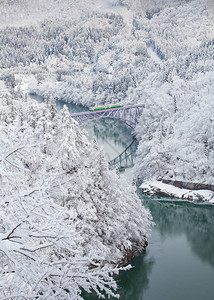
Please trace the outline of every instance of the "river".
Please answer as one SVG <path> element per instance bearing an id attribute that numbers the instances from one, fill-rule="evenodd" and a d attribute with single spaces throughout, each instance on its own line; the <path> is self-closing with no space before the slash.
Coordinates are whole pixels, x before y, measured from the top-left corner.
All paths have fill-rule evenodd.
<path id="1" fill-rule="evenodd" d="M 120 297 L 121 300 L 214 300 L 214 206 L 210 205 L 196 204 L 185 201 L 180 201 L 164 197 L 150 196 L 143 194 L 139 189 L 137 192 L 141 200 L 143 205 L 149 208 L 156 224 L 153 228 L 150 236 L 148 240 L 149 244 L 145 251 L 130 261 L 134 268 L 126 272 L 121 272 L 117 279 Z M 98 143 L 103 149 L 107 160 L 111 160 L 118 155 L 131 143 L 132 139 L 131 131 L 123 125 L 114 120 L 106 119 L 91 122 L 83 127 L 88 131 L 90 140 L 95 137 Z M 68 108 L 72 112 L 84 110 L 83 108 L 68 104 Z M 120 176 L 127 176 L 128 180 L 132 182 L 132 174 L 131 170 L 127 170 Z M 90 295 L 84 299 L 92 300 L 98 297 Z M 62 106 L 63 102 L 57 102 L 58 107 Z"/>

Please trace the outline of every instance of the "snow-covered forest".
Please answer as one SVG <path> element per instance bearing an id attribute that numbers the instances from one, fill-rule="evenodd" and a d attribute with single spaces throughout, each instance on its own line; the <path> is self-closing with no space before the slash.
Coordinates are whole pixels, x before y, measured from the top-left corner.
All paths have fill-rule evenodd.
<path id="1" fill-rule="evenodd" d="M 134 173 L 143 180 L 168 178 L 178 180 L 213 184 L 214 139 L 213 111 L 214 101 L 213 97 L 214 63 L 214 6 L 212 1 L 106 1 L 87 1 L 85 11 L 82 2 L 72 4 L 64 0 L 62 7 L 67 8 L 66 18 L 62 19 L 58 13 L 57 23 L 53 18 L 56 14 L 56 2 L 51 16 L 35 25 L 33 21 L 23 27 L 1 26 L 0 42 L 2 46 L 0 50 L 1 80 L 24 92 L 34 92 L 39 94 L 52 93 L 55 98 L 87 106 L 108 103 L 144 103 L 146 108 L 137 129 L 138 136 L 141 140 L 138 152 L 138 162 Z M 26 8 L 30 17 L 29 5 L 20 0 L 23 4 L 20 8 L 21 13 Z M 40 6 L 32 2 L 36 7 L 34 14 Z M 11 15 L 13 15 L 14 5 L 11 5 Z M 43 3 L 43 13 L 45 13 L 45 4 Z"/>
<path id="2" fill-rule="evenodd" d="M 0 0 L 0 7 L 0 227 L 0 297 L 8 299 L 22 297 L 27 299 L 43 297 L 81 299 L 81 291 L 94 289 L 97 294 L 104 293 L 111 295 L 116 288 L 116 284 L 112 277 L 135 253 L 144 249 L 152 217 L 142 206 L 133 189 L 114 172 L 110 172 L 102 154 L 95 142 L 89 143 L 87 136 L 69 116 L 67 108 L 57 113 L 53 98 L 87 106 L 109 103 L 145 104 L 145 109 L 136 129 L 139 145 L 134 173 L 142 181 L 168 179 L 213 184 L 214 174 L 214 6 L 213 0 L 134 0 L 82 0 L 78 1 L 62 0 L 20 0 L 14 1 Z M 47 96 L 45 104 L 39 104 L 28 97 L 29 92 Z"/>
<path id="3" fill-rule="evenodd" d="M 52 98 L 46 99 L 46 104 L 41 104 L 15 94 L 0 97 L 0 197 L 1 201 L 0 224 L 0 295 L 1 299 L 8 297 L 14 299 L 21 297 L 26 299 L 52 297 L 56 299 L 81 299 L 80 294 L 83 289 L 87 291 L 93 289 L 100 295 L 104 293 L 114 295 L 111 291 L 116 289 L 116 284 L 112 277 L 113 273 L 118 273 L 122 266 L 136 253 L 145 248 L 146 244 L 146 239 L 151 221 L 150 213 L 143 207 L 132 187 L 126 187 L 127 183 L 119 180 L 115 172 L 110 172 L 102 154 L 95 143 L 89 143 L 86 133 L 80 130 L 76 122 L 71 120 L 70 114 L 66 108 L 57 113 Z"/>

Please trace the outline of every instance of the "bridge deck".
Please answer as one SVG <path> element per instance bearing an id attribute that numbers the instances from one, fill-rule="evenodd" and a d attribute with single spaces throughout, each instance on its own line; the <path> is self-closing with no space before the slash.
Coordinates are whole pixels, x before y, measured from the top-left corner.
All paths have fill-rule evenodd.
<path id="1" fill-rule="evenodd" d="M 121 110 L 125 110 L 130 109 L 142 107 L 143 108 L 146 106 L 143 104 L 139 104 L 137 105 L 133 105 L 125 106 L 117 108 L 113 108 L 100 110 L 92 111 L 88 111 L 77 113 L 75 113 L 71 114 L 71 117 L 83 116 L 90 115 L 88 114 L 92 115 L 99 114 L 97 113 L 101 114 L 105 112 L 109 112 Z"/>

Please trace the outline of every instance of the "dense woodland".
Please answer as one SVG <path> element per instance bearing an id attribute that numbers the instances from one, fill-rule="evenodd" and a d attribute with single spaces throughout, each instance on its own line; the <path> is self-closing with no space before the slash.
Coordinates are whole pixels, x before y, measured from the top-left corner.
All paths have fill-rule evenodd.
<path id="1" fill-rule="evenodd" d="M 129 1 L 113 2 L 111 11 L 89 11 L 80 21 L 67 19 L 56 22 L 51 19 L 46 20 L 39 24 L 22 27 L 5 27 L 1 29 L 0 39 L 3 46 L 0 50 L 1 78 L 7 85 L 26 92 L 33 92 L 43 95 L 47 93 L 53 94 L 57 99 L 87 106 L 121 102 L 125 104 L 143 103 L 147 106 L 137 129 L 138 138 L 141 140 L 138 152 L 138 163 L 134 174 L 142 180 L 161 179 L 161 178 L 213 184 L 213 132 L 214 128 L 212 112 L 214 103 L 213 99 L 214 59 L 214 9 L 211 2 L 191 1 L 175 1 L 169 6 L 167 1 L 151 1 L 146 10 L 134 10 Z M 120 6 L 127 9 L 127 15 L 113 10 Z M 135 1 L 136 7 L 143 7 L 143 1 Z"/>
<path id="2" fill-rule="evenodd" d="M 133 189 L 114 172 L 110 172 L 104 158 L 95 141 L 90 143 L 86 135 L 71 118 L 66 108 L 57 113 L 53 98 L 88 106 L 108 103 L 145 104 L 145 109 L 135 131 L 139 140 L 135 177 L 144 182 L 155 179 L 169 179 L 213 184 L 214 140 L 214 39 L 214 9 L 211 1 L 164 1 L 160 0 L 148 1 L 109 0 L 81 1 L 77 4 L 68 0 L 46 1 L 4 1 L 0 2 L 1 13 L 0 30 L 0 213 L 0 298 L 17 298 L 81 299 L 81 291 L 94 289 L 98 296 L 104 293 L 111 295 L 116 288 L 116 284 L 112 277 L 128 259 L 145 247 L 151 221 L 150 213 L 143 208 Z M 30 92 L 46 96 L 46 103 L 40 104 L 27 97 Z"/>
<path id="3" fill-rule="evenodd" d="M 46 104 L 39 104 L 35 101 L 23 98 L 16 94 L 8 95 L 0 97 L 0 196 L 1 201 L 0 220 L 0 298 L 10 298 L 23 297 L 28 299 L 50 297 L 57 299 L 81 299 L 80 295 L 83 289 L 87 291 L 94 290 L 99 295 L 104 293 L 117 296 L 111 291 L 116 289 L 116 282 L 112 279 L 112 275 L 128 268 L 120 268 L 136 253 L 142 251 L 145 247 L 151 219 L 150 213 L 142 205 L 131 186 L 119 179 L 117 173 L 109 171 L 103 155 L 98 148 L 95 141 L 90 143 L 85 133 L 79 129 L 78 124 L 70 119 L 70 114 L 66 107 L 58 113 L 53 99 L 46 99 Z"/>

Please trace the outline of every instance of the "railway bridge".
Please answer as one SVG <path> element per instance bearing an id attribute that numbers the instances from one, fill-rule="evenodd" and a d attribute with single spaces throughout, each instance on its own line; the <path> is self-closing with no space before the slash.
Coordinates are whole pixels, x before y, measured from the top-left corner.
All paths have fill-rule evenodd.
<path id="1" fill-rule="evenodd" d="M 138 122 L 138 120 L 142 113 L 145 106 L 142 104 L 138 104 L 136 105 L 132 105 L 114 108 L 110 108 L 99 110 L 90 111 L 78 113 L 71 114 L 71 117 L 75 119 L 80 125 L 87 123 L 87 122 L 102 118 L 108 118 L 106 117 L 117 119 L 124 123 L 128 126 L 132 128 L 134 130 Z"/>

